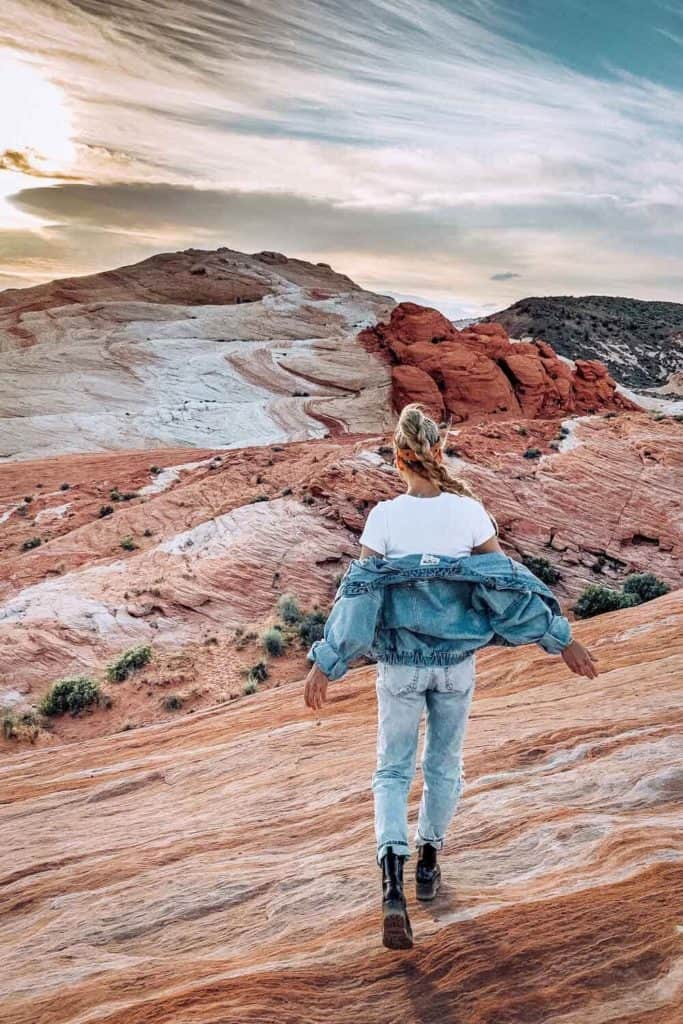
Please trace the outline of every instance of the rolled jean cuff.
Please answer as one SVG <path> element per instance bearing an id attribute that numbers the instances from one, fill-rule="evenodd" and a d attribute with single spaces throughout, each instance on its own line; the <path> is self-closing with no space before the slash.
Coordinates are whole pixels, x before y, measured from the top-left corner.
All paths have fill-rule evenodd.
<path id="1" fill-rule="evenodd" d="M 400 856 L 410 857 L 410 849 L 407 843 L 403 842 L 386 842 L 378 847 L 376 857 L 378 866 L 381 866 L 382 859 L 390 847 Z"/>
<path id="2" fill-rule="evenodd" d="M 438 839 L 434 838 L 425 838 L 418 832 L 415 838 L 415 846 L 418 848 L 427 843 L 438 850 L 442 850 L 444 846 L 444 837 Z"/>

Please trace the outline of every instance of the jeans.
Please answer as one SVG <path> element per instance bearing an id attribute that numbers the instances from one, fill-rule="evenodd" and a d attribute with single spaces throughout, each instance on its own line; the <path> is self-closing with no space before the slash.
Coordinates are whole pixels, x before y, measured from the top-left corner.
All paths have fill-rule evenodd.
<path id="1" fill-rule="evenodd" d="M 426 731 L 422 762 L 423 788 L 415 837 L 416 848 L 427 842 L 439 849 L 443 848 L 445 834 L 458 802 L 462 788 L 462 748 L 475 682 L 475 659 L 473 655 L 458 664 L 445 666 L 418 666 L 377 663 L 376 689 L 378 704 L 377 764 L 372 777 L 375 811 L 375 828 L 378 866 L 390 845 L 398 855 L 409 857 L 407 810 L 408 795 L 415 772 L 419 724 L 426 706 Z"/>

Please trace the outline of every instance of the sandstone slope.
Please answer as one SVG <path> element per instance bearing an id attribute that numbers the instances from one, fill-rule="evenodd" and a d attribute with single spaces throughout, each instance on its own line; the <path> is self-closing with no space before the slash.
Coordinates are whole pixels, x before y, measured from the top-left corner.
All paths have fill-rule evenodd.
<path id="1" fill-rule="evenodd" d="M 312 264 L 268 252 L 247 255 L 224 248 L 214 252 L 198 250 L 162 254 L 120 270 L 0 293 L 0 460 L 23 459 L 67 452 L 183 446 L 228 447 L 321 436 L 333 430 L 375 431 L 389 426 L 388 373 L 355 339 L 358 331 L 389 311 L 394 300 L 365 291 L 324 264 Z"/>
<path id="2" fill-rule="evenodd" d="M 0 987 L 5 1024 L 328 1024 L 444 1024 L 449 1021 L 488 1024 L 675 1024 L 683 996 L 680 907 L 683 896 L 680 825 L 683 599 L 681 593 L 580 624 L 577 635 L 597 653 L 603 673 L 592 683 L 578 677 L 534 647 L 478 655 L 478 687 L 466 743 L 466 789 L 442 862 L 446 882 L 436 903 L 421 907 L 409 896 L 417 945 L 405 953 L 388 952 L 379 945 L 379 874 L 374 862 L 370 778 L 374 765 L 375 699 L 372 668 L 359 669 L 331 688 L 331 702 L 317 716 L 303 706 L 300 681 L 238 704 L 209 709 L 184 720 L 48 751 L 33 751 L 0 765 L 0 822 L 5 840 L 0 851 Z M 420 771 L 409 804 L 414 825 Z"/>
<path id="3" fill-rule="evenodd" d="M 240 699 L 247 670 L 264 657 L 259 635 L 275 620 L 279 595 L 293 591 L 303 608 L 330 607 L 338 577 L 358 551 L 357 537 L 372 504 L 401 492 L 402 484 L 391 462 L 388 435 L 353 435 L 267 447 L 193 452 L 191 462 L 183 450 L 92 454 L 0 466 L 0 516 L 4 518 L 0 552 L 0 705 L 20 711 L 34 706 L 53 681 L 66 675 L 87 673 L 102 681 L 107 661 L 136 644 L 150 643 L 154 650 L 154 664 L 122 684 L 107 687 L 114 706 L 80 718 L 62 717 L 37 742 L 52 743 L 173 717 L 163 704 L 168 695 L 181 696 L 185 713 L 212 701 Z M 630 571 L 653 571 L 673 587 L 680 586 L 683 549 L 683 428 L 675 421 L 626 412 L 615 417 L 591 416 L 566 419 L 560 441 L 556 419 L 464 423 L 449 434 L 447 462 L 479 493 L 498 519 L 504 548 L 515 558 L 544 557 L 562 574 L 554 589 L 566 609 L 589 582 L 618 586 Z M 306 670 L 305 646 L 296 643 L 283 658 L 269 658 L 269 687 L 299 676 Z M 34 537 L 43 541 L 35 550 L 21 550 Z M 4 749 L 16 752 L 18 744 L 10 740 Z M 542 455 L 525 459 L 531 447 Z"/>

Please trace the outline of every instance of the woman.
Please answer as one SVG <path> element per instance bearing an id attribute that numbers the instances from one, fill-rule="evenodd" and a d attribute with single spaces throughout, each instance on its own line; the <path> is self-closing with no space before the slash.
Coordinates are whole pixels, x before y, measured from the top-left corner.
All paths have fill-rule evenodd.
<path id="1" fill-rule="evenodd" d="M 312 644 L 307 656 L 314 662 L 305 684 L 305 703 L 316 710 L 325 702 L 328 680 L 342 677 L 352 657 L 369 652 L 377 658 L 378 735 L 376 769 L 372 777 L 378 864 L 383 868 L 383 943 L 391 949 L 412 946 L 412 932 L 403 889 L 403 863 L 410 855 L 407 826 L 407 800 L 415 769 L 419 723 L 426 708 L 426 732 L 422 763 L 423 789 L 414 841 L 417 848 L 416 891 L 418 899 L 434 899 L 441 883 L 437 857 L 462 789 L 462 748 L 475 679 L 474 651 L 489 643 L 515 644 L 536 642 L 549 653 L 560 653 L 571 671 L 593 679 L 597 674 L 594 657 L 571 636 L 571 629 L 551 592 L 522 565 L 505 556 L 499 545 L 497 525 L 465 483 L 452 476 L 443 462 L 443 446 L 438 426 L 415 402 L 402 409 L 394 436 L 395 464 L 408 489 L 403 495 L 377 504 L 369 513 L 361 538 L 360 559 L 352 562 L 340 585 L 323 639 Z"/>

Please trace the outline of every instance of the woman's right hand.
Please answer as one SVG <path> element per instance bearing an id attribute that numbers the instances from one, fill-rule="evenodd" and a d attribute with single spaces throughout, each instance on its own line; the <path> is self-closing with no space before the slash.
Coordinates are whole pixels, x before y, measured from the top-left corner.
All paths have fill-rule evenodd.
<path id="1" fill-rule="evenodd" d="M 322 671 L 317 664 L 314 663 L 307 676 L 305 681 L 304 696 L 305 704 L 309 707 L 315 710 L 321 709 L 327 698 L 328 677 Z"/>
<path id="2" fill-rule="evenodd" d="M 597 660 L 586 647 L 584 647 L 578 640 L 573 640 L 561 653 L 564 661 L 573 673 L 590 678 L 595 678 L 599 673 L 597 666 Z"/>

